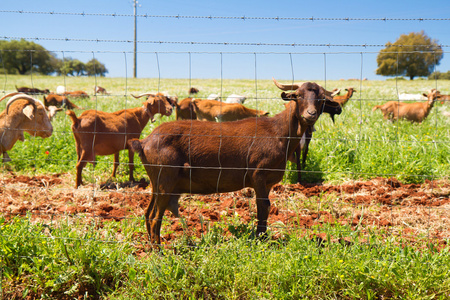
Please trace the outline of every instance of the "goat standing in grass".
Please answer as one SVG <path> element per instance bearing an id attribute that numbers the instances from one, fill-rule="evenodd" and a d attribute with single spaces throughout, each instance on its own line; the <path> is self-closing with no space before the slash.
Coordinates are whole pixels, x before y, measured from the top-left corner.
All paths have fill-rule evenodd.
<path id="1" fill-rule="evenodd" d="M 138 153 L 150 179 L 152 188 L 152 196 L 145 213 L 145 222 L 151 243 L 157 248 L 160 244 L 160 232 L 162 219 L 166 208 L 178 217 L 178 201 L 182 193 L 207 194 L 229 192 L 251 187 L 255 190 L 257 209 L 257 235 L 265 234 L 270 206 L 269 193 L 273 185 L 281 181 L 284 174 L 287 159 L 297 147 L 307 127 L 314 125 L 321 113 L 324 105 L 332 106 L 338 113 L 342 108 L 329 97 L 324 89 L 315 83 L 306 82 L 294 92 L 281 94 L 282 99 L 290 102 L 286 109 L 273 117 L 254 117 L 232 122 L 203 122 L 195 120 L 187 120 L 164 123 L 156 128 L 149 136 L 142 140 L 134 139 L 129 141 L 130 149 Z"/>
<path id="2" fill-rule="evenodd" d="M 392 121 L 400 119 L 405 119 L 409 121 L 414 122 L 421 123 L 429 114 L 431 110 L 438 95 L 438 91 L 431 89 L 428 94 L 422 94 L 429 99 L 425 102 L 404 103 L 397 101 L 390 101 L 382 105 L 377 105 L 373 107 L 372 111 L 379 109 L 382 111 L 385 120 L 389 120 Z"/>
<path id="3" fill-rule="evenodd" d="M 77 163 L 76 188 L 82 184 L 82 170 L 88 162 L 95 164 L 95 159 L 96 155 L 110 155 L 114 154 L 114 163 L 112 176 L 115 177 L 116 171 L 119 164 L 119 151 L 128 149 L 127 140 L 134 138 L 139 138 L 142 131 L 147 124 L 149 120 L 154 121 L 153 116 L 158 113 L 163 115 L 170 116 L 172 112 L 172 107 L 166 96 L 159 94 L 153 95 L 147 94 L 147 99 L 141 107 L 126 109 L 111 113 L 93 110 L 84 111 L 78 118 L 72 110 L 65 111 L 72 121 L 72 129 L 76 143 L 77 157 Z M 134 169 L 134 153 L 129 150 L 129 159 L 130 181 L 134 181 L 133 173 Z"/>

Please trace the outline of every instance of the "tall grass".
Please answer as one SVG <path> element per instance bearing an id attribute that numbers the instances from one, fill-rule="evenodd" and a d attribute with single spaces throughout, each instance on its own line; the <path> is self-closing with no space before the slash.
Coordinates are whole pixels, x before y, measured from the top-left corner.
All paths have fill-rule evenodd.
<path id="1" fill-rule="evenodd" d="M 394 238 L 381 241 L 382 231 L 373 233 L 368 242 L 358 242 L 358 232 L 354 232 L 355 244 L 346 246 L 327 239 L 319 246 L 315 240 L 291 238 L 299 234 L 292 231 L 284 240 L 262 242 L 244 234 L 238 238 L 234 236 L 226 238 L 220 226 L 215 226 L 197 242 L 193 243 L 187 235 L 171 249 L 160 252 L 149 252 L 142 257 L 135 237 L 142 234 L 143 225 L 141 220 L 130 219 L 119 222 L 104 222 L 101 227 L 81 219 L 45 225 L 32 223 L 29 219 L 21 217 L 7 222 L 0 217 L 0 241 L 2 289 L 1 294 L 7 299 L 35 298 L 56 299 L 70 299 L 82 297 L 86 299 L 296 299 L 322 299 L 326 298 L 355 299 L 405 298 L 410 299 L 449 299 L 449 276 L 450 256 L 448 251 L 436 251 L 433 247 L 420 252 L 408 245 L 402 245 Z M 325 227 L 311 230 L 328 231 L 330 235 L 349 230 L 346 226 Z M 121 232 L 122 238 L 117 242 L 117 232 Z"/>
<path id="2" fill-rule="evenodd" d="M 450 120 L 441 113 L 448 108 L 437 102 L 428 118 L 421 124 L 415 124 L 405 121 L 393 123 L 384 121 L 379 111 L 371 112 L 374 105 L 397 99 L 397 94 L 402 92 L 419 93 L 425 92 L 432 88 L 442 88 L 449 85 L 445 80 L 433 81 L 417 80 L 419 81 L 316 81 L 330 88 L 337 87 L 342 88 L 354 86 L 358 91 L 346 105 L 341 115 L 336 116 L 336 124 L 332 123 L 327 114 L 323 115 L 316 124 L 316 128 L 311 145 L 303 180 L 311 182 L 324 181 L 340 181 L 359 178 L 364 179 L 380 176 L 387 177 L 394 176 L 405 182 L 422 182 L 427 179 L 448 177 L 450 172 L 449 140 Z M 196 97 L 205 98 L 211 93 L 219 93 L 225 97 L 229 94 L 236 93 L 247 96 L 246 106 L 267 110 L 273 115 L 279 112 L 284 108 L 279 91 L 271 81 L 237 80 L 161 79 L 103 78 L 34 76 L 22 76 L 8 75 L 4 80 L 5 91 L 9 92 L 14 90 L 16 86 L 33 86 L 55 90 L 57 85 L 65 84 L 68 90 L 84 89 L 92 95 L 95 83 L 104 87 L 112 94 L 108 96 L 99 95 L 87 100 L 73 100 L 76 104 L 86 109 L 95 109 L 112 112 L 121 109 L 140 106 L 142 101 L 131 98 L 130 94 L 137 94 L 148 91 L 165 91 L 182 99 L 188 96 L 189 86 L 196 86 L 201 91 Z M 7 167 L 16 172 L 55 173 L 75 172 L 76 154 L 74 142 L 70 127 L 72 121 L 63 113 L 59 113 L 54 120 L 54 134 L 49 139 L 33 138 L 27 134 L 24 142 L 18 142 L 9 153 L 13 160 Z M 98 163 L 97 168 L 87 167 L 84 176 L 87 182 L 107 180 L 112 168 L 112 156 L 107 157 L 97 157 Z M 174 115 L 170 117 L 158 117 L 156 123 L 148 124 L 141 136 L 146 137 L 161 122 L 174 120 Z M 128 174 L 127 155 L 123 150 L 119 159 L 124 163 L 119 169 L 119 179 L 126 178 Z M 136 158 L 137 174 L 145 174 L 138 158 Z M 296 172 L 289 172 L 286 177 L 289 182 L 297 178 Z M 289 169 L 295 170 L 295 166 L 289 164 Z M 75 110 L 79 115 L 83 110 Z M 6 103 L 0 103 L 2 109 Z"/>

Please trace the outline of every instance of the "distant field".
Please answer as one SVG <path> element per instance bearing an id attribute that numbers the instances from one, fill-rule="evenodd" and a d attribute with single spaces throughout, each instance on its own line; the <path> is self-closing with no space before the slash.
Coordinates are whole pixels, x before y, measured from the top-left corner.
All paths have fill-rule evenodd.
<path id="1" fill-rule="evenodd" d="M 373 105 L 397 99 L 397 92 L 423 93 L 432 88 L 438 88 L 443 93 L 450 92 L 450 81 L 407 80 L 389 81 L 316 81 L 328 89 L 354 87 L 357 91 L 333 124 L 327 114 L 323 115 L 316 124 L 316 129 L 308 157 L 306 172 L 302 177 L 307 182 L 328 181 L 340 182 L 350 179 L 367 179 L 380 176 L 385 177 L 393 176 L 405 182 L 422 182 L 426 179 L 435 178 L 445 178 L 449 176 L 450 148 L 450 119 L 441 113 L 446 110 L 450 110 L 448 106 L 437 103 L 427 119 L 421 124 L 412 124 L 403 120 L 394 124 L 383 120 L 380 111 L 371 112 Z M 9 75 L 0 78 L 0 86 L 7 92 L 15 91 L 15 86 L 30 86 L 55 90 L 57 85 L 65 85 L 68 90 L 85 90 L 91 95 L 90 99 L 72 101 L 85 109 L 95 109 L 112 112 L 123 108 L 140 106 L 141 100 L 134 99 L 129 95 L 150 91 L 164 91 L 181 99 L 187 97 L 190 85 L 201 90 L 197 97 L 205 98 L 212 93 L 220 94 L 224 97 L 232 93 L 245 95 L 248 99 L 245 104 L 250 107 L 267 110 L 273 115 L 284 109 L 280 93 L 271 80 L 240 80 L 158 79 L 111 78 L 32 76 L 21 76 Z M 27 135 L 25 142 L 18 142 L 10 153 L 13 161 L 7 165 L 10 170 L 27 173 L 71 173 L 75 171 L 76 155 L 70 120 L 64 113 L 59 113 L 54 120 L 54 135 L 49 139 L 33 138 Z M 106 181 L 111 171 L 112 157 L 97 157 L 99 162 L 95 170 L 89 165 L 84 173 L 85 181 L 90 182 Z M 122 150 L 120 161 L 126 163 L 119 168 L 118 180 L 126 180 L 128 175 L 127 154 Z M 174 120 L 173 116 L 158 118 L 156 123 L 148 124 L 141 136 L 146 137 L 159 123 Z M 105 87 L 112 94 L 94 96 L 94 85 Z M 138 176 L 145 176 L 143 168 L 139 166 L 140 160 L 136 158 Z M 288 181 L 295 180 L 296 172 L 285 174 Z M 277 79 L 290 84 L 289 80 Z M 5 100 L 0 106 L 3 110 L 5 104 Z M 83 110 L 75 110 L 79 115 Z"/>

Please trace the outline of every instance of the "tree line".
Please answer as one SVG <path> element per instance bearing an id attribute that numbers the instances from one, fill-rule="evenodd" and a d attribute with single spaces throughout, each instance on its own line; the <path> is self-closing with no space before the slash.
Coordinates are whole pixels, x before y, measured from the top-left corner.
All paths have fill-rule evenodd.
<path id="1" fill-rule="evenodd" d="M 0 70 L 8 74 L 28 74 L 32 72 L 48 75 L 57 74 L 55 75 L 78 76 L 104 76 L 108 71 L 105 66 L 96 59 L 92 59 L 86 63 L 84 63 L 77 59 L 70 58 L 58 59 L 55 54 L 47 50 L 42 46 L 33 42 L 22 39 L 8 41 L 4 40 L 0 40 Z"/>
<path id="2" fill-rule="evenodd" d="M 47 50 L 40 45 L 33 42 L 22 39 L 8 41 L 4 40 L 0 40 L 0 58 L 1 60 L 0 69 L 3 69 L 3 73 L 16 74 L 27 74 L 31 72 L 35 72 L 47 75 L 54 74 L 72 76 L 104 76 L 108 71 L 105 66 L 96 59 L 92 59 L 86 63 L 84 63 L 77 59 L 68 58 L 58 59 L 55 54 Z M 417 33 L 402 34 L 394 43 L 388 42 L 385 49 L 380 50 L 377 59 L 378 67 L 375 72 L 377 75 L 390 76 L 403 76 L 408 77 L 412 80 L 416 77 L 428 77 L 430 79 L 445 79 L 450 77 L 447 73 L 433 72 L 443 57 L 443 51 L 437 40 L 431 39 L 422 31 Z"/>

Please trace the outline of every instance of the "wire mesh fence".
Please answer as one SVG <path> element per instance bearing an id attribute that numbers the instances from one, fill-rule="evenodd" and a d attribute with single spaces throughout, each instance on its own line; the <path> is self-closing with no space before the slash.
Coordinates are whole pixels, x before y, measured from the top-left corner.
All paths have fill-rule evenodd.
<path id="1" fill-rule="evenodd" d="M 140 107 L 143 101 L 132 98 L 132 94 L 163 91 L 180 99 L 191 97 L 205 99 L 215 92 L 221 101 L 233 93 L 245 95 L 247 107 L 270 112 L 271 117 L 285 110 L 280 92 L 269 78 L 273 76 L 282 79 L 287 84 L 314 80 L 327 89 L 353 87 L 356 91 L 334 123 L 325 113 L 317 121 L 306 167 L 299 171 L 289 160 L 288 152 L 284 154 L 287 170 L 282 163 L 279 168 L 258 168 L 259 171 L 285 172 L 282 184 L 274 187 L 286 193 L 272 192 L 270 200 L 274 203 L 269 226 L 275 232 L 290 225 L 309 227 L 325 222 L 331 224 L 339 220 L 352 226 L 383 226 L 397 232 L 407 229 L 430 238 L 444 240 L 448 238 L 447 220 L 444 216 L 447 210 L 448 194 L 447 186 L 448 170 L 449 130 L 445 104 L 436 103 L 423 124 L 412 124 L 403 121 L 391 123 L 383 120 L 380 112 L 372 112 L 375 106 L 389 101 L 404 102 L 425 102 L 425 100 L 399 99 L 402 93 L 424 94 L 433 89 L 446 91 L 446 83 L 439 80 L 404 81 L 399 78 L 381 83 L 365 79 L 370 70 L 366 69 L 367 61 L 374 60 L 378 52 L 367 49 L 384 47 L 378 44 L 326 43 L 264 43 L 137 40 L 141 44 L 160 44 L 232 46 L 253 47 L 254 51 L 138 51 L 140 66 L 149 70 L 148 78 L 137 79 L 129 77 L 128 70 L 133 52 L 102 50 L 57 50 L 49 51 L 65 58 L 78 55 L 94 58 L 120 61 L 121 78 L 60 76 L 52 78 L 43 77 L 33 72 L 25 76 L 2 74 L 3 95 L 13 91 L 18 86 L 28 86 L 56 90 L 56 86 L 64 86 L 66 90 L 86 90 L 90 99 L 68 98 L 85 110 L 90 109 L 109 112 Z M 122 220 L 142 215 L 151 194 L 144 166 L 137 157 L 134 161 L 138 180 L 130 183 L 127 179 L 129 172 L 126 151 L 121 151 L 118 178 L 109 178 L 114 165 L 111 156 L 97 156 L 96 166 L 87 166 L 82 173 L 86 184 L 77 189 L 73 188 L 75 181 L 77 154 L 69 117 L 59 112 L 53 122 L 53 132 L 51 138 L 41 139 L 25 133 L 25 140 L 16 144 L 10 154 L 13 162 L 3 164 L 3 216 L 31 214 L 31 218 L 46 220 L 86 215 L 92 218 Z M 247 209 L 244 220 L 254 222 L 256 218 L 253 192 L 245 190 L 227 195 L 213 195 L 214 201 L 209 197 L 188 195 L 182 199 L 182 215 L 187 218 L 222 224 L 228 228 L 234 227 L 233 216 L 243 216 L 242 206 Z M 449 19 L 419 18 L 406 19 L 394 18 L 285 18 L 190 16 L 158 16 L 144 14 L 138 18 L 216 19 L 257 21 L 262 19 L 272 21 L 388 22 L 393 21 L 416 22 L 445 22 Z M 20 39 L 72 43 L 92 42 L 128 44 L 134 42 L 126 39 L 99 39 L 64 37 L 16 37 L 5 35 L 6 40 Z M 0 11 L 0 13 L 16 14 L 71 15 L 81 18 L 85 17 L 132 18 L 127 14 L 103 14 L 15 11 Z M 343 80 L 328 80 L 327 73 L 343 65 L 353 70 L 354 77 Z M 176 120 L 174 115 L 159 117 L 143 129 L 141 138 L 147 137 L 159 124 Z M 287 52 L 258 50 L 268 46 L 306 47 L 309 51 Z M 402 211 L 409 211 L 420 210 L 420 221 L 405 220 Z M 213 208 L 202 212 L 196 203 L 203 199 L 214 202 Z M 31 66 L 38 51 L 11 50 L 23 53 Z M 385 211 L 369 215 L 363 210 L 380 204 Z M 313 70 L 306 70 L 301 66 L 312 59 L 317 67 Z M 311 207 L 303 207 L 296 203 L 308 200 L 306 195 L 312 195 Z M 342 200 L 348 205 L 341 213 L 336 207 L 340 204 L 330 198 Z M 53 204 L 48 209 L 34 204 L 42 202 L 41 197 Z M 104 208 L 98 206 L 97 199 L 112 199 Z M 139 206 L 137 212 L 120 201 L 129 201 Z M 364 51 L 334 51 L 338 47 L 345 49 L 359 47 Z M 108 93 L 99 95 L 94 88 L 100 86 L 105 87 Z M 187 90 L 194 86 L 201 91 L 193 97 Z M 306 185 L 295 184 L 300 171 Z M 190 171 L 213 168 L 218 166 L 190 167 Z M 420 55 L 430 52 L 417 49 L 407 53 Z M 257 137 L 264 140 L 281 138 L 277 135 Z M 239 72 L 245 80 L 228 79 Z M 231 198 L 225 209 L 221 208 L 222 199 Z M 255 171 L 247 166 L 235 168 L 236 173 L 242 170 Z M 215 136 L 203 135 L 206 145 Z M 122 204 L 126 212 L 113 214 Z M 22 129 L 3 126 L 3 130 L 17 131 Z M 2 66 L 7 51 L 2 49 Z M 207 74 L 208 79 L 199 79 L 199 74 Z M 116 139 L 121 139 L 125 133 L 117 133 Z M 334 189 L 336 194 L 326 192 L 327 188 Z M 325 51 L 316 51 L 321 47 L 332 49 Z M 227 167 L 221 166 L 220 172 L 228 171 Z M 299 137 L 293 137 L 291 143 L 296 143 Z M 166 239 L 172 239 L 171 233 L 166 233 Z M 83 110 L 74 110 L 78 117 Z M 170 68 L 175 60 L 177 68 Z M 305 218 L 303 225 L 297 218 Z M 255 148 L 261 142 L 254 140 Z M 194 212 L 189 211 L 194 202 Z M 170 226 L 178 226 L 175 220 Z M 119 197 L 119 204 L 113 201 Z"/>

